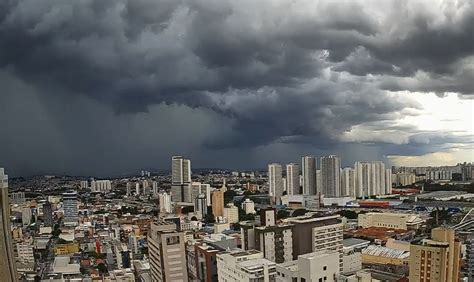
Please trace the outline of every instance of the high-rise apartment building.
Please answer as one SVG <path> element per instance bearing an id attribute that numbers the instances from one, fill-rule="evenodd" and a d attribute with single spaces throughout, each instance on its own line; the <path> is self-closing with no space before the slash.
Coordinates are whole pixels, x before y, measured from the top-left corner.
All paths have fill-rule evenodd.
<path id="1" fill-rule="evenodd" d="M 319 193 L 320 194 L 322 190 L 322 183 L 321 170 L 316 170 L 316 189 L 317 193 Z"/>
<path id="2" fill-rule="evenodd" d="M 165 192 L 161 192 L 163 193 L 158 194 L 158 197 L 160 209 L 160 213 L 171 213 L 172 209 L 171 203 L 171 199 L 170 195 Z"/>
<path id="3" fill-rule="evenodd" d="M 272 198 L 275 203 L 279 203 L 281 201 L 281 197 L 283 194 L 284 187 L 283 186 L 282 172 L 282 168 L 281 164 L 275 163 L 273 163 L 268 165 L 268 176 L 269 190 L 269 194 Z"/>
<path id="4" fill-rule="evenodd" d="M 385 194 L 389 194 L 388 195 L 392 193 L 392 176 L 391 169 L 385 169 Z"/>
<path id="5" fill-rule="evenodd" d="M 148 234 L 148 240 L 150 263 L 152 281 L 157 281 L 172 282 L 170 281 L 183 282 L 188 281 L 185 250 L 184 233 L 176 230 L 176 226 L 174 223 L 160 222 L 153 222 L 150 226 L 150 231 Z"/>
<path id="6" fill-rule="evenodd" d="M 110 192 L 112 188 L 111 181 L 109 180 L 92 180 L 91 183 L 91 191 L 94 192 Z"/>
<path id="7" fill-rule="evenodd" d="M 368 197 L 376 195 L 386 195 L 388 190 L 391 192 L 391 182 L 387 189 L 388 182 L 386 181 L 386 177 L 387 171 L 383 162 L 379 161 L 373 161 L 369 162 L 357 162 L 355 163 L 356 195 L 358 197 Z"/>
<path id="8" fill-rule="evenodd" d="M 410 281 L 433 282 L 442 282 L 459 281 L 460 263 L 461 259 L 460 254 L 461 244 L 455 237 L 455 230 L 441 227 L 439 228 L 432 229 L 432 239 L 425 239 L 416 244 L 411 244 L 410 249 L 410 260 L 409 264 L 410 274 L 409 279 Z"/>
<path id="9" fill-rule="evenodd" d="M 317 167 L 316 158 L 311 156 L 306 156 L 302 157 L 302 177 L 303 181 L 302 185 L 303 189 L 303 194 L 306 195 L 316 195 L 318 191 L 317 190 L 317 177 L 316 173 Z"/>
<path id="10" fill-rule="evenodd" d="M 211 194 L 212 202 L 211 207 L 212 205 L 212 212 L 215 217 L 223 216 L 224 215 L 223 211 L 224 207 L 224 192 L 218 189 L 218 190 L 213 191 Z"/>
<path id="11" fill-rule="evenodd" d="M 46 201 L 43 205 L 43 219 L 44 225 L 48 227 L 52 227 L 53 225 L 53 213 L 52 204 L 48 201 Z"/>
<path id="12" fill-rule="evenodd" d="M 307 213 L 306 215 L 284 219 L 283 222 L 294 224 L 293 233 L 293 256 L 295 260 L 300 255 L 317 251 L 330 250 L 338 251 L 340 259 L 339 264 L 341 273 L 343 269 L 343 247 L 342 243 L 343 237 L 343 225 L 339 215 L 325 216 L 320 216 L 316 214 Z"/>
<path id="13" fill-rule="evenodd" d="M 292 231 L 293 225 L 289 224 L 278 224 L 280 225 L 266 226 L 262 226 L 256 227 L 254 232 L 255 236 L 255 248 L 263 253 L 265 258 L 274 262 L 279 263 L 287 262 L 293 260 L 293 235 Z"/>
<path id="14" fill-rule="evenodd" d="M 77 193 L 75 192 L 65 192 L 67 193 L 63 193 L 63 202 L 64 216 L 65 218 L 74 219 L 78 217 L 78 202 Z"/>
<path id="15" fill-rule="evenodd" d="M 191 162 L 189 159 L 185 159 L 181 156 L 172 156 L 172 182 L 171 193 L 172 201 L 177 202 L 183 202 L 192 203 L 191 180 Z"/>
<path id="16" fill-rule="evenodd" d="M 354 169 L 350 168 L 343 168 L 341 172 L 341 195 L 344 196 L 348 196 L 355 197 L 355 173 Z"/>
<path id="17" fill-rule="evenodd" d="M 334 155 L 328 156 L 322 156 L 320 161 L 321 167 L 321 183 L 322 189 L 321 193 L 326 197 L 340 197 L 341 193 L 340 184 L 341 184 L 340 177 L 340 171 L 341 163 L 340 158 Z"/>
<path id="18" fill-rule="evenodd" d="M 291 163 L 286 165 L 286 190 L 288 195 L 291 195 L 300 194 L 299 175 L 299 165 L 294 163 Z"/>
<path id="19" fill-rule="evenodd" d="M 18 278 L 14 254 L 11 231 L 10 222 L 10 210 L 8 192 L 8 176 L 4 174 L 4 169 L 0 167 L 0 257 L 3 259 L 0 259 L 0 277 L 6 281 L 11 282 L 18 281 Z"/>
<path id="20" fill-rule="evenodd" d="M 199 194 L 194 200 L 194 212 L 199 212 L 203 218 L 204 217 L 207 215 L 207 200 L 205 195 L 203 194 Z"/>
<path id="21" fill-rule="evenodd" d="M 193 200 L 199 196 L 199 195 L 204 194 L 208 206 L 211 206 L 211 188 L 209 184 L 205 184 L 200 182 L 192 182 L 191 187 L 191 197 Z"/>
<path id="22" fill-rule="evenodd" d="M 191 183 L 191 162 L 189 159 L 185 159 L 181 156 L 173 156 L 172 159 L 172 184 L 178 184 Z"/>

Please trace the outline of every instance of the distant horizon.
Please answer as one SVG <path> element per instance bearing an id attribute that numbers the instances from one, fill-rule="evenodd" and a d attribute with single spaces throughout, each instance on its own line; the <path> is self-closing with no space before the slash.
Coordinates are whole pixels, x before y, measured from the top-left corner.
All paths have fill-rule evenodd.
<path id="1" fill-rule="evenodd" d="M 8 173 L 8 169 L 4 167 L 0 166 L 0 168 L 5 168 L 5 174 L 9 175 L 9 179 L 24 178 L 28 178 L 44 176 L 66 176 L 82 178 L 89 178 L 93 177 L 100 178 L 117 178 L 130 176 L 131 178 L 136 176 L 141 177 L 141 171 L 148 171 L 151 173 L 170 173 L 172 168 L 164 169 L 155 169 L 147 168 L 141 169 L 135 172 L 130 172 L 118 173 L 106 175 L 92 175 L 94 174 L 87 175 L 64 173 L 41 173 L 28 175 L 12 176 Z M 267 167 L 259 168 L 241 168 L 207 167 L 198 168 L 191 167 L 192 172 L 197 171 L 224 170 L 230 172 L 236 171 L 241 172 L 263 172 L 267 171 Z M 458 162 L 453 164 L 449 164 L 432 166 L 403 166 L 394 166 L 386 164 L 386 168 L 399 167 L 434 167 L 455 166 L 459 164 L 468 163 L 474 163 L 473 161 L 467 161 L 463 162 Z M 375 161 L 379 161 L 377 160 L 366 160 L 358 162 Z M 341 166 L 341 168 L 354 167 L 352 166 Z M 279 163 L 283 166 L 288 163 Z M 319 161 L 318 163 L 318 170 L 319 168 Z M 298 164 L 301 166 L 301 164 L 297 163 Z"/>

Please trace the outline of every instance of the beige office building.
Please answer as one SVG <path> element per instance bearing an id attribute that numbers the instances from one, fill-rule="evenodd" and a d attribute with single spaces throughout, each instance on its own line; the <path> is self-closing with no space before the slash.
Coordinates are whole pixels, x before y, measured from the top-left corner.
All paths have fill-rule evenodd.
<path id="1" fill-rule="evenodd" d="M 394 213 L 367 213 L 365 214 L 358 214 L 358 226 L 363 228 L 374 227 L 379 227 L 405 230 L 410 229 L 414 229 L 424 221 L 416 214 Z"/>
<path id="2" fill-rule="evenodd" d="M 150 231 L 148 235 L 148 239 L 150 262 L 152 281 L 170 281 L 183 282 L 188 281 L 185 247 L 184 233 L 176 231 L 176 226 L 174 223 L 162 222 L 153 222 L 150 227 Z"/>
<path id="3" fill-rule="evenodd" d="M 15 263 L 15 259 L 13 246 L 12 242 L 10 222 L 10 212 L 8 192 L 8 176 L 4 174 L 4 169 L 0 167 L 0 258 L 0 276 L 2 281 L 17 281 L 18 277 Z"/>
<path id="4" fill-rule="evenodd" d="M 216 190 L 211 193 L 211 198 L 212 204 L 211 202 L 212 208 L 212 212 L 215 217 L 222 216 L 224 216 L 224 212 L 223 214 L 224 208 L 224 192 L 221 190 Z"/>
<path id="5" fill-rule="evenodd" d="M 432 229 L 432 240 L 425 239 L 419 244 L 412 244 L 410 250 L 410 274 L 409 281 L 432 282 L 444 282 L 459 281 L 460 263 L 461 259 L 460 254 L 460 250 L 461 246 L 460 242 L 456 240 L 454 229 L 440 228 Z"/>

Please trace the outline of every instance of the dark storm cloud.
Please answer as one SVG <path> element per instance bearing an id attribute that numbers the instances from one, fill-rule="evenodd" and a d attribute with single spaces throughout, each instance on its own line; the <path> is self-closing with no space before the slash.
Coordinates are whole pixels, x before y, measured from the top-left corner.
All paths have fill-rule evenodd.
<path id="1" fill-rule="evenodd" d="M 100 1 L 39 0 L 35 1 L 7 0 L 0 4 L 0 68 L 33 88 L 40 102 L 48 105 L 56 101 L 90 99 L 118 115 L 106 127 L 123 118 L 131 118 L 138 113 L 149 111 L 155 105 L 174 107 L 182 105 L 219 116 L 228 123 L 228 128 L 217 135 L 210 129 L 202 129 L 207 137 L 196 143 L 210 150 L 228 148 L 251 148 L 276 143 L 304 143 L 329 148 L 339 145 L 343 133 L 358 125 L 378 121 L 388 126 L 412 109 L 423 107 L 407 97 L 395 97 L 385 90 L 455 92 L 466 95 L 472 94 L 473 22 L 473 1 L 445 2 L 434 8 L 431 2 L 417 3 L 398 1 L 377 2 L 281 1 L 162 0 Z M 52 119 L 60 119 L 65 113 L 57 112 Z M 91 126 L 100 134 L 100 128 L 91 121 Z M 80 119 L 75 124 L 82 127 Z M 65 127 L 58 128 L 60 134 Z"/>

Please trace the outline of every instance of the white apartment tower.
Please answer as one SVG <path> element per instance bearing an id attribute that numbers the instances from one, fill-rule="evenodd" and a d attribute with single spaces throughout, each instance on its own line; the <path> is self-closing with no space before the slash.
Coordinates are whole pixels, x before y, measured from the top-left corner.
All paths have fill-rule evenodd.
<path id="1" fill-rule="evenodd" d="M 354 166 L 355 172 L 355 178 L 356 184 L 355 188 L 357 197 L 368 197 L 376 195 L 383 195 L 387 194 L 387 190 L 391 190 L 391 183 L 388 188 L 386 188 L 387 184 L 386 177 L 387 171 L 383 162 L 379 161 L 373 161 L 369 162 L 356 162 Z"/>
<path id="2" fill-rule="evenodd" d="M 163 192 L 159 194 L 158 195 L 160 209 L 160 213 L 171 213 L 172 209 L 171 203 L 171 199 L 170 195 L 165 192 Z"/>
<path id="3" fill-rule="evenodd" d="M 316 195 L 318 191 L 317 190 L 317 185 L 316 180 L 317 182 L 316 169 L 317 169 L 316 158 L 311 156 L 305 156 L 303 157 L 302 158 L 302 164 L 303 194 L 306 195 Z"/>
<path id="4" fill-rule="evenodd" d="M 299 182 L 299 165 L 294 163 L 291 163 L 286 165 L 286 185 L 287 183 L 286 190 L 288 195 L 292 195 L 299 194 L 300 187 Z"/>
<path id="5" fill-rule="evenodd" d="M 325 156 L 321 157 L 321 162 L 320 160 L 321 168 L 321 192 L 324 196 L 329 197 L 341 197 L 341 191 L 340 186 L 341 182 L 340 177 L 340 172 L 341 162 L 339 157 L 334 155 Z"/>
<path id="6" fill-rule="evenodd" d="M 354 169 L 350 168 L 345 168 L 341 170 L 341 191 L 342 196 L 348 196 L 355 197 L 355 173 Z"/>
<path id="7" fill-rule="evenodd" d="M 282 197 L 284 188 L 283 185 L 282 172 L 282 168 L 281 164 L 275 163 L 273 163 L 268 165 L 268 173 L 269 191 L 269 195 L 273 198 L 275 202 L 280 202 Z"/>
<path id="8" fill-rule="evenodd" d="M 392 192 L 392 176 L 391 169 L 385 169 L 385 194 L 391 194 Z"/>
<path id="9" fill-rule="evenodd" d="M 189 159 L 185 159 L 181 156 L 173 156 L 172 159 L 172 184 L 183 184 L 190 183 L 191 181 L 191 162 Z"/>

